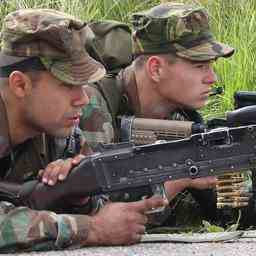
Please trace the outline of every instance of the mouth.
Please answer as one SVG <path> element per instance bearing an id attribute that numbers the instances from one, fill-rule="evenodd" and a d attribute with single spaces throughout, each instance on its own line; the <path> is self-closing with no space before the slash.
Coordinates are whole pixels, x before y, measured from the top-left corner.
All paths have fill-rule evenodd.
<path id="1" fill-rule="evenodd" d="M 213 91 L 211 90 L 207 90 L 202 93 L 204 94 L 209 94 Z"/>
<path id="2" fill-rule="evenodd" d="M 210 95 L 210 91 L 206 91 L 202 93 L 201 94 L 200 96 L 201 100 L 205 101 L 209 99 Z"/>
<path id="3" fill-rule="evenodd" d="M 71 115 L 72 116 L 67 117 L 67 119 L 71 125 L 78 125 L 81 117 L 81 113 L 79 111 L 79 113 Z"/>
<path id="4" fill-rule="evenodd" d="M 211 90 L 209 90 L 204 92 L 201 94 L 203 97 L 209 97 L 211 93 Z"/>

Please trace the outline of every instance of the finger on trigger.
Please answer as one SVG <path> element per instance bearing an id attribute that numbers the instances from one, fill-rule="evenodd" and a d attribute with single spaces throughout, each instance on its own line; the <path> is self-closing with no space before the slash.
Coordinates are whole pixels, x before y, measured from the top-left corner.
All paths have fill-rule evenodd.
<path id="1" fill-rule="evenodd" d="M 153 209 L 159 208 L 165 206 L 166 206 L 166 200 L 165 200 L 159 196 L 154 196 L 148 199 L 145 199 L 145 205 L 146 211 L 149 211 Z"/>

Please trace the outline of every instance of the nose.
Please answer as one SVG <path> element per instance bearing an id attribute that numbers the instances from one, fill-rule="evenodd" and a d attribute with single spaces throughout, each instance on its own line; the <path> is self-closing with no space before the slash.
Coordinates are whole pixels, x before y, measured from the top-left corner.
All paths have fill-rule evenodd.
<path id="1" fill-rule="evenodd" d="M 74 88 L 74 96 L 72 101 L 72 105 L 76 107 L 82 107 L 88 104 L 89 102 L 89 98 L 85 90 L 84 91 L 84 87 L 76 87 L 78 88 Z"/>
<path id="2" fill-rule="evenodd" d="M 218 79 L 216 74 L 213 68 L 214 67 L 209 67 L 209 69 L 206 75 L 205 80 L 204 82 L 209 85 L 212 85 L 217 82 Z"/>

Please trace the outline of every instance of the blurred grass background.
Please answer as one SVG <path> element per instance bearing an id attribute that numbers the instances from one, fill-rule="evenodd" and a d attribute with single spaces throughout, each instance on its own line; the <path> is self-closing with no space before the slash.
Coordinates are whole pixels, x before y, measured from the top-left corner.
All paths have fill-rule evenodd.
<path id="1" fill-rule="evenodd" d="M 222 116 L 227 111 L 233 109 L 233 95 L 236 90 L 255 90 L 256 76 L 254 71 L 256 55 L 256 46 L 255 42 L 256 36 L 256 23 L 255 19 L 256 11 L 256 0 L 187 0 L 181 1 L 177 0 L 176 2 L 195 3 L 205 6 L 208 10 L 210 14 L 212 27 L 217 39 L 231 45 L 236 48 L 236 53 L 231 59 L 219 59 L 215 66 L 217 74 L 219 79 L 216 85 L 224 87 L 224 94 L 210 98 L 208 106 L 202 112 L 205 118 Z M 0 20 L 2 21 L 5 15 L 11 11 L 22 8 L 52 8 L 69 13 L 84 20 L 101 19 L 114 19 L 129 22 L 130 13 L 149 8 L 162 2 L 167 2 L 164 0 L 0 0 Z"/>

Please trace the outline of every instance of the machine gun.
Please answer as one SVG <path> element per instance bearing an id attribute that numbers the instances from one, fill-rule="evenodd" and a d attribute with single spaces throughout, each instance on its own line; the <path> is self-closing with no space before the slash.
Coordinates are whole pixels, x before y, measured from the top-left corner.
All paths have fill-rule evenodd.
<path id="1" fill-rule="evenodd" d="M 112 144 L 103 146 L 102 151 L 84 159 L 78 166 L 73 169 L 69 175 L 68 179 L 51 187 L 37 181 L 32 181 L 28 189 L 21 188 L 16 199 L 23 205 L 27 205 L 35 209 L 46 209 L 53 210 L 62 206 L 67 198 L 90 196 L 103 193 L 108 193 L 116 191 L 131 191 L 156 184 L 161 184 L 169 180 L 174 180 L 188 177 L 192 178 L 196 178 L 208 176 L 217 176 L 231 171 L 236 172 L 250 169 L 256 165 L 256 125 L 250 124 L 237 127 L 226 127 L 192 135 L 190 137 L 179 140 L 139 146 L 130 143 Z M 238 117 L 246 115 L 248 120 L 255 120 L 256 110 L 256 106 L 250 106 L 236 111 Z"/>
<path id="2" fill-rule="evenodd" d="M 188 137 L 193 134 L 205 132 L 218 127 L 232 127 L 251 124 L 256 124 L 255 115 L 249 112 L 256 110 L 252 106 L 256 104 L 256 93 L 248 91 L 239 91 L 234 94 L 234 104 L 236 111 L 228 112 L 226 118 L 216 118 L 209 120 L 206 124 L 197 122 L 189 121 L 164 120 L 144 118 L 137 118 L 133 116 L 122 116 L 120 124 L 120 137 L 122 141 L 133 141 L 135 145 L 143 145 L 153 143 L 160 140 L 167 140 L 167 141 L 180 139 Z M 217 207 L 222 208 L 227 206 L 235 208 L 247 206 L 251 196 L 251 194 L 246 186 L 245 175 L 240 173 L 232 173 L 232 172 L 218 178 L 217 193 Z M 221 87 L 219 87 L 211 94 L 213 95 L 222 93 Z M 241 108 L 247 106 L 249 107 L 245 110 L 250 117 L 250 120 L 243 110 L 238 110 Z M 256 187 L 256 178 L 254 183 L 255 183 L 253 187 Z"/>
<path id="3" fill-rule="evenodd" d="M 254 169 L 252 174 L 234 173 L 228 173 L 224 175 L 218 177 L 217 194 L 217 208 L 225 208 L 225 212 L 230 212 L 229 208 L 236 208 L 247 207 L 249 203 L 248 211 L 253 211 L 256 206 L 256 177 Z M 251 119 L 247 119 L 246 115 L 243 114 L 243 108 L 247 106 L 247 113 L 254 110 L 256 103 L 256 92 L 252 91 L 238 91 L 234 93 L 234 107 L 237 111 L 229 112 L 228 114 L 228 118 L 215 118 L 207 122 L 207 129 L 213 129 L 217 127 L 223 127 L 227 126 L 232 127 L 238 126 L 243 124 L 244 125 L 256 122 L 254 114 L 249 114 Z M 251 189 L 248 186 L 248 174 L 252 178 L 250 178 L 252 185 Z"/>

